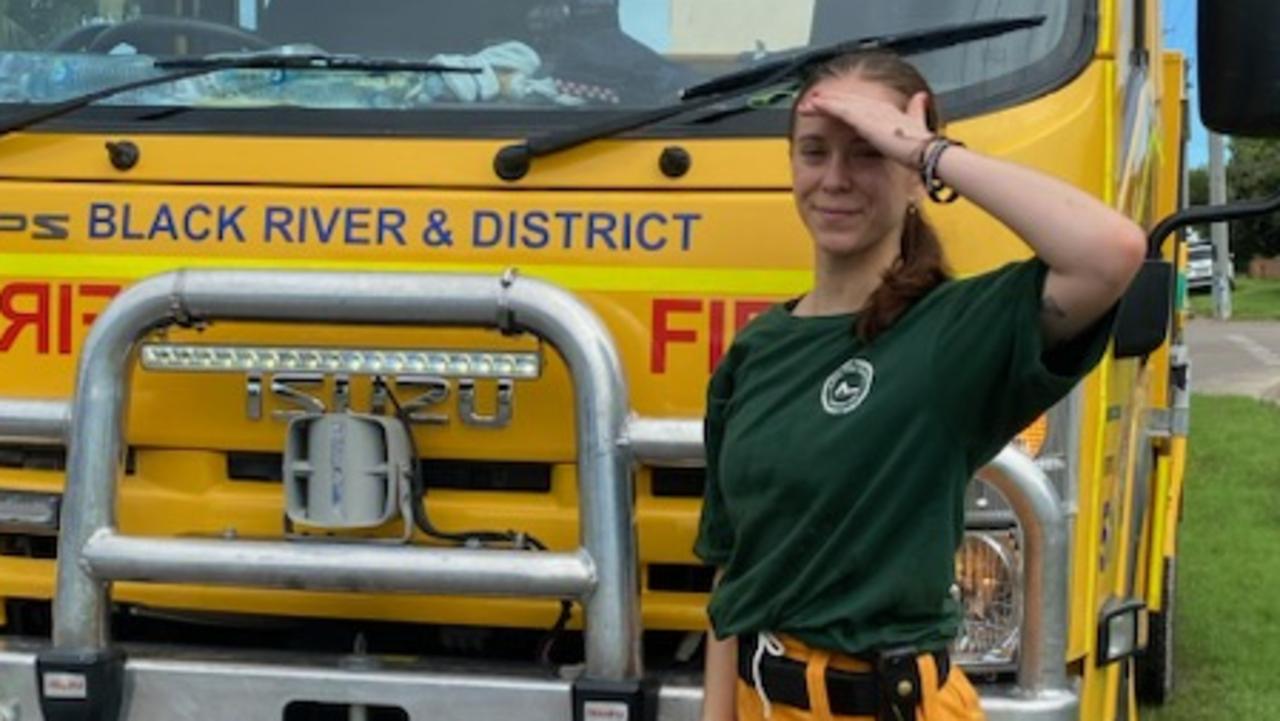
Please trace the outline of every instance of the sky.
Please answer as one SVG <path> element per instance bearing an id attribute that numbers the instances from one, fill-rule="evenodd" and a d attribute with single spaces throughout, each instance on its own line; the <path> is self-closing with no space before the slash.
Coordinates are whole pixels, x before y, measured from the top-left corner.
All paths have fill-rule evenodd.
<path id="1" fill-rule="evenodd" d="M 1189 167 L 1207 165 L 1208 151 L 1207 133 L 1200 121 L 1196 72 L 1196 0 L 1166 0 L 1162 21 L 1166 47 L 1181 50 L 1190 61 L 1189 68 L 1190 90 L 1191 97 L 1189 109 L 1192 131 L 1188 147 L 1187 163 Z"/>
<path id="2" fill-rule="evenodd" d="M 670 22 L 670 2 L 658 2 L 631 0 L 624 0 L 620 5 L 620 18 L 622 25 L 628 33 L 655 49 L 661 51 L 667 48 Z"/>

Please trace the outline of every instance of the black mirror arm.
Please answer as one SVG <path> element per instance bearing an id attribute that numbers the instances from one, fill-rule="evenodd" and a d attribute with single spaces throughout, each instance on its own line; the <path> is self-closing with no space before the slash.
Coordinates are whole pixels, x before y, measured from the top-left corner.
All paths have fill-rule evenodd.
<path id="1" fill-rule="evenodd" d="M 1168 335 L 1171 311 L 1175 306 L 1175 265 L 1161 257 L 1163 241 L 1178 229 L 1194 224 L 1226 221 L 1260 215 L 1280 209 L 1280 191 L 1269 197 L 1219 205 L 1188 207 L 1161 220 L 1149 233 L 1147 260 L 1120 301 L 1116 319 L 1113 352 L 1116 358 L 1145 358 L 1164 343 Z"/>
<path id="2" fill-rule="evenodd" d="M 1148 259 L 1160 259 L 1164 240 L 1175 231 L 1190 225 L 1228 221 L 1260 215 L 1280 210 L 1280 191 L 1268 197 L 1235 202 L 1221 205 L 1194 206 L 1188 207 L 1161 220 L 1148 234 Z"/>

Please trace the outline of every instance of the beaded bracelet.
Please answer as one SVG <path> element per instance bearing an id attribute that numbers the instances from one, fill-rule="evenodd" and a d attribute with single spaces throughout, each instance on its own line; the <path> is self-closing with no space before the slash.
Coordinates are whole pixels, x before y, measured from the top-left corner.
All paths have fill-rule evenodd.
<path id="1" fill-rule="evenodd" d="M 933 201 L 944 204 L 953 202 L 960 196 L 957 191 L 944 183 L 937 175 L 937 167 L 943 153 L 950 147 L 965 147 L 964 143 L 940 136 L 928 142 L 922 151 L 919 163 L 919 171 L 921 175 L 921 179 L 929 196 Z"/>

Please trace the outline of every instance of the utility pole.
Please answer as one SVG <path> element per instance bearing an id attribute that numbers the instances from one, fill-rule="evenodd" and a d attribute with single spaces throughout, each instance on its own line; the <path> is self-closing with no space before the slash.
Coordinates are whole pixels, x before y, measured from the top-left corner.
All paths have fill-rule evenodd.
<path id="1" fill-rule="evenodd" d="M 1218 222 L 1211 225 L 1211 236 L 1214 256 L 1213 291 L 1215 317 L 1221 320 L 1227 320 L 1232 316 L 1230 281 L 1230 263 L 1228 223 Z M 1208 135 L 1209 145 L 1209 200 L 1211 205 L 1219 205 L 1226 202 L 1226 186 L 1224 156 L 1224 144 L 1222 136 L 1211 131 Z"/>

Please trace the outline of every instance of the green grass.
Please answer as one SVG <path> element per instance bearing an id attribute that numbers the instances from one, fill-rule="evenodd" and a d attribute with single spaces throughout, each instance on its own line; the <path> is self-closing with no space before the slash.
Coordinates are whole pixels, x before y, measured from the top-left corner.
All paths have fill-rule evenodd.
<path id="1" fill-rule="evenodd" d="M 1280 406 L 1240 397 L 1195 396 L 1192 405 L 1192 426 L 1178 565 L 1178 588 L 1175 628 L 1175 688 L 1173 700 L 1163 709 L 1144 710 L 1143 721 L 1180 721 L 1216 719 L 1264 719 L 1280 717 L 1280 558 Z"/>
<path id="2" fill-rule="evenodd" d="M 1238 277 L 1236 281 L 1236 288 L 1232 295 L 1232 318 L 1238 320 L 1280 320 L 1280 280 L 1272 279 L 1257 279 Z M 1211 292 L 1200 292 L 1190 296 L 1190 306 L 1196 316 L 1213 317 L 1213 298 Z"/>

